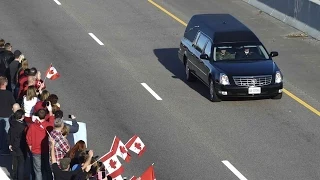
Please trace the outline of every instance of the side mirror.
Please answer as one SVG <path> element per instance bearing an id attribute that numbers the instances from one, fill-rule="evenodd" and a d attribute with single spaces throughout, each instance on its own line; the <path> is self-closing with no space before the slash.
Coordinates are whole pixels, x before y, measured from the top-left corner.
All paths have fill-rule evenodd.
<path id="1" fill-rule="evenodd" d="M 200 56 L 200 60 L 201 59 L 209 60 L 209 56 L 206 54 L 201 54 Z"/>
<path id="2" fill-rule="evenodd" d="M 270 54 L 271 57 L 275 57 L 279 55 L 278 52 L 274 51 L 273 50 Z"/>

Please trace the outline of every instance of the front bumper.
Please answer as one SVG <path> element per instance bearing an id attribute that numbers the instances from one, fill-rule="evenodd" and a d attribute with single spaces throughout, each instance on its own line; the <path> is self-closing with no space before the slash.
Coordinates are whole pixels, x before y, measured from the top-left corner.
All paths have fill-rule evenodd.
<path id="1" fill-rule="evenodd" d="M 215 88 L 216 92 L 216 94 L 220 97 L 270 97 L 275 96 L 282 93 L 283 85 L 283 83 L 278 83 L 280 84 L 272 84 L 265 86 L 261 86 L 261 92 L 258 94 L 249 94 L 249 87 L 245 87 L 233 85 L 226 85 L 216 84 Z"/>

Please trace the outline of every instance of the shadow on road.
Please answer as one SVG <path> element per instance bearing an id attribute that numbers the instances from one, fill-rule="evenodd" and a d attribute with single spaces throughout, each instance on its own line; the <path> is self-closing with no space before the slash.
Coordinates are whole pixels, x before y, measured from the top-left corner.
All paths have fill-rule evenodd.
<path id="1" fill-rule="evenodd" d="M 190 82 L 186 81 L 185 69 L 183 64 L 178 57 L 178 48 L 164 48 L 160 49 L 154 49 L 154 53 L 160 63 L 169 71 L 173 74 L 172 78 L 177 78 L 184 82 L 184 83 L 204 97 L 209 100 L 209 88 L 200 81 L 198 80 L 194 82 Z M 268 99 L 270 98 L 260 97 L 253 97 L 251 98 L 225 98 L 222 100 L 227 101 L 242 101 L 259 100 Z"/>
<path id="2" fill-rule="evenodd" d="M 177 78 L 184 82 L 184 83 L 197 92 L 204 97 L 208 99 L 209 95 L 209 91 L 208 87 L 201 82 L 199 80 L 194 82 L 190 82 L 186 81 L 185 76 L 185 69 L 183 63 L 179 60 L 178 55 L 178 48 L 165 48 L 161 49 L 154 49 L 154 53 L 158 59 L 159 62 L 168 70 L 173 74 L 172 78 Z"/>

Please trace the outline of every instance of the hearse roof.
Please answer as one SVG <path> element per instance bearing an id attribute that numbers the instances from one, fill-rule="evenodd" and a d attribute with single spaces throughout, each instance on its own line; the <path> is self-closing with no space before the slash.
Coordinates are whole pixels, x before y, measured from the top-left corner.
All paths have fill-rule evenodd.
<path id="1" fill-rule="evenodd" d="M 247 27 L 231 15 L 229 14 L 197 14 L 192 17 L 189 23 L 188 27 L 190 28 L 199 26 L 199 29 L 207 35 L 213 40 L 213 43 L 224 43 L 247 42 L 260 42 L 260 41 L 254 33 Z"/>

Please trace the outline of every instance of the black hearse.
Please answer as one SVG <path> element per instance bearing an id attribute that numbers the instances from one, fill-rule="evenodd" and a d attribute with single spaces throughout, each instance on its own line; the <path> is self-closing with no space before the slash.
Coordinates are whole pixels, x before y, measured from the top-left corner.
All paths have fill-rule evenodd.
<path id="1" fill-rule="evenodd" d="M 280 70 L 276 64 L 272 59 L 272 57 L 278 56 L 278 52 L 273 52 L 269 53 L 254 33 L 247 27 L 231 15 L 227 14 L 199 14 L 192 17 L 187 26 L 184 35 L 181 39 L 180 46 L 178 53 L 179 58 L 185 66 L 186 78 L 189 82 L 196 79 L 200 80 L 209 87 L 209 99 L 214 102 L 221 101 L 221 97 L 247 97 L 266 96 L 275 99 L 282 99 L 283 76 Z"/>

